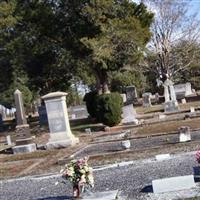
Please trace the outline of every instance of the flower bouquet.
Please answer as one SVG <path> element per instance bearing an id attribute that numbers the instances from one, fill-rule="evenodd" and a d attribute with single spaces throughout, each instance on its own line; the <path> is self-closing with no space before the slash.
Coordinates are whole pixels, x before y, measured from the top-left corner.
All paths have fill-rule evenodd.
<path id="1" fill-rule="evenodd" d="M 196 159 L 199 164 L 200 164 L 200 151 L 197 151 L 196 155 Z"/>
<path id="2" fill-rule="evenodd" d="M 92 168 L 88 166 L 88 159 L 86 156 L 85 158 L 76 160 L 72 160 L 69 164 L 66 164 L 64 169 L 61 170 L 62 176 L 64 179 L 68 180 L 72 183 L 73 187 L 73 194 L 75 198 L 76 198 L 80 197 L 80 193 L 83 192 L 84 188 L 84 186 L 88 185 L 92 187 L 94 187 L 94 180 L 92 170 Z"/>

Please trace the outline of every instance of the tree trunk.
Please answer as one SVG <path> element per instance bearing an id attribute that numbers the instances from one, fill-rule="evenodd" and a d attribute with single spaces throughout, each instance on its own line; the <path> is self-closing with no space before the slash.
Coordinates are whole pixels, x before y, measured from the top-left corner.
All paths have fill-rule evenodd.
<path id="1" fill-rule="evenodd" d="M 104 70 L 96 70 L 96 85 L 98 92 L 98 94 L 106 94 L 110 93 L 110 91 L 108 85 L 108 76 L 106 71 Z"/>

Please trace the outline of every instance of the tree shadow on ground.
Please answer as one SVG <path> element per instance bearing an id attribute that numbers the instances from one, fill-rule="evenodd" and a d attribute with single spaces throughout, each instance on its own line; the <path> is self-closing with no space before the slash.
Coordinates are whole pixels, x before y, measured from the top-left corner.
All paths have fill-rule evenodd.
<path id="1" fill-rule="evenodd" d="M 153 193 L 153 190 L 152 185 L 147 185 L 149 186 L 145 186 L 144 188 L 141 188 L 143 189 L 139 192 L 144 193 Z"/>
<path id="2" fill-rule="evenodd" d="M 73 200 L 75 199 L 71 196 L 56 196 L 54 197 L 48 197 L 36 199 L 37 200 Z"/>

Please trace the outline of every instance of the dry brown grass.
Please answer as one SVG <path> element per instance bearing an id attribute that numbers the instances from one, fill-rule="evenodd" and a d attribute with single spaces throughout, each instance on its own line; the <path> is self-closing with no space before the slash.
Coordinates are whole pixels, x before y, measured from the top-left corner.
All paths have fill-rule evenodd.
<path id="1" fill-rule="evenodd" d="M 200 128 L 200 119 L 198 118 L 194 119 L 190 119 L 177 121 L 164 122 L 158 123 L 160 124 L 156 124 L 144 125 L 144 126 L 137 129 L 136 135 L 148 135 L 152 134 L 153 135 L 160 133 L 165 133 L 178 131 L 178 127 L 179 128 L 182 126 L 190 126 L 192 130 L 193 129 L 197 129 Z"/>
<path id="2" fill-rule="evenodd" d="M 28 161 L 14 162 L 16 163 L 11 162 L 13 163 L 1 163 L 0 166 L 0 179 L 11 177 L 16 177 L 20 172 L 24 170 L 28 167 L 34 163 L 34 161 L 26 160 Z"/>
<path id="3" fill-rule="evenodd" d="M 144 114 L 156 112 L 162 112 L 164 111 L 163 106 L 164 105 L 160 105 L 161 104 L 157 105 L 153 105 L 153 106 L 148 108 L 142 107 L 143 106 L 137 107 L 135 108 L 137 113 Z M 189 102 L 186 104 L 179 104 L 180 111 L 181 110 L 191 109 L 189 108 L 191 107 L 196 107 L 194 108 L 200 107 L 200 101 L 196 101 L 194 102 Z"/>

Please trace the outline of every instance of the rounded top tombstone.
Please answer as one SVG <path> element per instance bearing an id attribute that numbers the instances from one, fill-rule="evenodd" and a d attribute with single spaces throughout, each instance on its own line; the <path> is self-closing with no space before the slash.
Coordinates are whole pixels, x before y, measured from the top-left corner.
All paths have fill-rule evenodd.
<path id="1" fill-rule="evenodd" d="M 68 94 L 68 93 L 57 91 L 58 92 L 53 92 L 46 95 L 42 96 L 42 99 L 46 100 L 47 99 L 51 99 L 58 98 L 63 96 L 67 96 Z"/>

